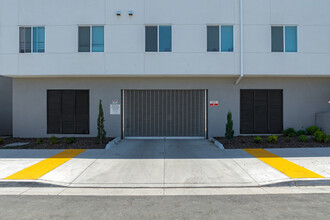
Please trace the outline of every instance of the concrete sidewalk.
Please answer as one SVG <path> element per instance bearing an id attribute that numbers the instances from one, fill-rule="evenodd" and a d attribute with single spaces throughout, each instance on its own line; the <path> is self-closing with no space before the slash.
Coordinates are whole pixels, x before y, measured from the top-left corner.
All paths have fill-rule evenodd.
<path id="1" fill-rule="evenodd" d="M 299 179 L 292 179 L 243 150 L 221 150 L 207 140 L 124 140 L 108 150 L 87 150 L 36 180 L 3 180 L 7 177 L 23 169 L 61 152 L 61 150 L 0 150 L 0 186 L 15 186 L 51 184 L 68 187 L 102 187 L 121 188 L 128 187 L 137 188 L 160 187 L 229 187 L 256 187 L 273 185 L 274 186 L 330 185 L 330 149 L 325 148 L 275 149 L 269 149 L 268 151 L 320 175 L 325 178 Z"/>

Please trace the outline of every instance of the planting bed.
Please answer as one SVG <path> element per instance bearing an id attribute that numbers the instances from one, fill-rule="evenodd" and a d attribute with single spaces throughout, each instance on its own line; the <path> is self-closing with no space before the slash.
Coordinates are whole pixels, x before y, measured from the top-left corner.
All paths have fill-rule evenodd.
<path id="1" fill-rule="evenodd" d="M 268 143 L 267 141 L 267 137 L 269 136 L 261 136 L 262 140 L 261 139 L 261 143 L 255 143 L 254 141 L 254 137 L 256 136 L 237 136 L 230 140 L 229 140 L 224 137 L 215 137 L 215 139 L 222 143 L 225 149 L 234 149 L 255 148 L 302 148 L 323 147 L 330 147 L 330 141 L 327 142 L 329 143 L 322 143 L 314 141 L 312 136 L 307 136 L 307 142 L 302 142 L 300 141 L 298 136 L 296 137 L 292 137 L 291 136 L 290 141 L 287 141 L 285 136 L 278 136 L 278 141 L 275 143 Z"/>
<path id="2" fill-rule="evenodd" d="M 4 139 L 4 143 L 0 145 L 0 149 L 104 149 L 106 145 L 109 141 L 113 140 L 113 138 L 106 138 L 105 143 L 101 144 L 98 143 L 96 138 L 92 138 L 75 138 L 75 142 L 70 144 L 66 144 L 65 138 L 58 138 L 59 142 L 58 144 L 50 144 L 50 139 L 48 138 L 42 138 L 42 143 L 40 144 L 37 143 L 37 138 L 8 138 Z M 16 147 L 8 147 L 4 148 L 5 144 L 18 143 L 23 143 L 25 142 L 29 142 L 29 144 L 24 146 Z"/>

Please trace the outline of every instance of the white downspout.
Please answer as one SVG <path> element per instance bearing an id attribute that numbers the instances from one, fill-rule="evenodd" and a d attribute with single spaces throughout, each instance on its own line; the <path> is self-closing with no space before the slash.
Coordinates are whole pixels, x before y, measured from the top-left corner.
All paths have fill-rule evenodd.
<path id="1" fill-rule="evenodd" d="M 235 83 L 236 85 L 240 82 L 244 75 L 244 37 L 243 16 L 243 0 L 240 0 L 240 75 L 238 79 L 237 79 Z"/>

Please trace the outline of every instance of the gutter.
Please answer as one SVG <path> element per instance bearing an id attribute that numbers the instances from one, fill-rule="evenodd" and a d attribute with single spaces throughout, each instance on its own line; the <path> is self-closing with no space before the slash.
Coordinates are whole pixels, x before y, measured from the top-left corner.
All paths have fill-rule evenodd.
<path id="1" fill-rule="evenodd" d="M 238 79 L 236 80 L 235 84 L 238 85 L 241 80 L 244 76 L 244 36 L 243 19 L 243 0 L 240 0 L 240 75 Z"/>

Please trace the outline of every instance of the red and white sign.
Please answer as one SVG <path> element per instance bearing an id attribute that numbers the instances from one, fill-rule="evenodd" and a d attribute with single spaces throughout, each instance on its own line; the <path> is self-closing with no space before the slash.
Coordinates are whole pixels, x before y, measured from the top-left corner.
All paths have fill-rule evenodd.
<path id="1" fill-rule="evenodd" d="M 211 107 L 215 107 L 219 105 L 219 102 L 217 101 L 210 101 L 210 105 Z"/>

